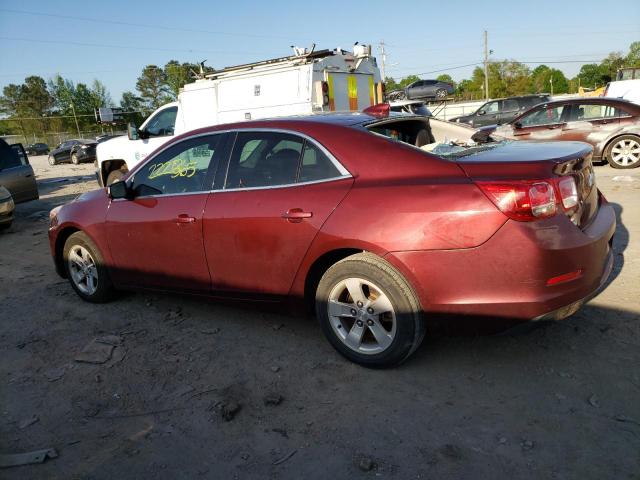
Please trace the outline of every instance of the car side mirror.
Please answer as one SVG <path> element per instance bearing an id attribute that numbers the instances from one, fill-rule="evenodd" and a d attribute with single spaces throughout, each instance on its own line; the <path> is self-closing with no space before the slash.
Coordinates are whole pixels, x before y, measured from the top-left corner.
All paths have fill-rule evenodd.
<path id="1" fill-rule="evenodd" d="M 486 111 L 484 110 L 480 110 L 476 113 L 479 115 L 485 115 L 486 113 Z"/>
<path id="2" fill-rule="evenodd" d="M 141 137 L 140 136 L 139 132 L 136 126 L 133 122 L 129 122 L 127 126 L 127 133 L 129 140 L 137 140 Z"/>
<path id="3" fill-rule="evenodd" d="M 108 188 L 108 194 L 111 199 L 131 199 L 133 196 L 131 190 L 125 181 L 118 181 L 111 184 Z"/>
<path id="4" fill-rule="evenodd" d="M 522 126 L 523 126 L 521 122 L 515 122 L 514 125 L 515 128 L 518 129 L 522 128 Z"/>

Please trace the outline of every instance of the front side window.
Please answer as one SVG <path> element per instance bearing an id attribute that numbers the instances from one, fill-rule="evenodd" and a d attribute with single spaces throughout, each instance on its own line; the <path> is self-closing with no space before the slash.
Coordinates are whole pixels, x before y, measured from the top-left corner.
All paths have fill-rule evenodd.
<path id="1" fill-rule="evenodd" d="M 264 187 L 271 187 L 336 178 L 340 177 L 341 173 L 328 156 L 314 143 L 292 134 L 276 132 L 240 132 L 237 136 L 231 157 L 224 185 L 225 189 Z"/>
<path id="2" fill-rule="evenodd" d="M 573 106 L 571 114 L 571 121 L 585 121 L 601 119 L 608 119 L 617 118 L 619 115 L 619 110 L 616 108 L 608 105 L 592 104 L 581 104 Z"/>
<path id="3" fill-rule="evenodd" d="M 159 112 L 149 121 L 144 130 L 151 136 L 164 136 L 173 135 L 174 131 L 178 107 L 170 107 Z"/>
<path id="4" fill-rule="evenodd" d="M 522 118 L 519 122 L 522 126 L 535 126 L 549 124 L 553 124 L 561 122 L 563 113 L 565 106 L 563 105 L 560 106 L 544 105 Z"/>
<path id="5" fill-rule="evenodd" d="M 221 154 L 223 134 L 213 135 L 188 139 L 173 146 L 156 156 L 135 173 L 131 186 L 138 196 L 190 193 L 209 190 L 210 185 L 205 184 L 209 167 L 212 161 L 216 159 L 216 154 Z"/>
<path id="6" fill-rule="evenodd" d="M 485 113 L 490 114 L 497 113 L 499 110 L 499 103 L 497 102 L 491 102 L 487 104 L 481 109 L 485 111 Z"/>
<path id="7" fill-rule="evenodd" d="M 12 145 L 10 146 L 3 142 L 0 142 L 0 170 L 4 169 L 8 169 L 18 167 L 26 164 L 26 159 L 23 158 L 22 151 L 17 145 Z"/>

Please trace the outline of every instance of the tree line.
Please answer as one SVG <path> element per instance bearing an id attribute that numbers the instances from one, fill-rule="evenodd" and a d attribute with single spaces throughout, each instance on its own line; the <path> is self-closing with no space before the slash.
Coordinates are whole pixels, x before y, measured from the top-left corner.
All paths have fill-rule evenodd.
<path id="1" fill-rule="evenodd" d="M 124 91 L 118 105 L 112 100 L 107 88 L 98 78 L 90 84 L 76 83 L 58 74 L 47 81 L 36 75 L 28 76 L 22 84 L 10 84 L 4 87 L 0 101 L 0 134 L 16 134 L 29 137 L 47 132 L 75 132 L 77 128 L 84 132 L 96 132 L 100 130 L 94 118 L 94 108 L 119 106 L 125 112 L 124 119 L 139 124 L 152 111 L 164 104 L 176 99 L 182 86 L 192 81 L 195 73 L 200 71 L 200 65 L 171 60 L 162 67 L 155 65 L 145 65 L 136 82 L 136 91 Z M 640 66 L 640 41 L 631 43 L 627 56 L 620 52 L 612 52 L 598 64 L 584 64 L 575 78 L 568 79 L 561 70 L 542 64 L 531 70 L 526 64 L 514 60 L 492 61 L 488 66 L 490 96 L 494 98 L 531 93 L 551 92 L 551 80 L 554 94 L 575 93 L 580 87 L 597 88 L 614 79 L 618 68 Z M 470 78 L 455 83 L 449 74 L 442 74 L 436 79 L 455 84 L 455 97 L 463 100 L 484 98 L 484 69 L 476 66 Z M 400 89 L 421 78 L 411 75 L 397 81 L 390 76 L 385 79 L 387 92 Z M 205 74 L 214 70 L 205 66 Z"/>
<path id="2" fill-rule="evenodd" d="M 577 75 L 569 80 L 561 70 L 542 64 L 531 70 L 526 64 L 513 60 L 492 61 L 488 65 L 489 96 L 493 98 L 504 97 L 534 93 L 550 93 L 553 88 L 553 94 L 577 93 L 581 87 L 585 89 L 594 89 L 601 87 L 614 80 L 618 69 L 624 67 L 640 67 L 640 41 L 631 43 L 627 56 L 620 52 L 612 52 L 599 63 L 584 64 Z M 455 97 L 466 100 L 479 99 L 485 98 L 484 89 L 485 76 L 483 67 L 478 66 L 474 69 L 470 78 L 455 83 L 450 75 L 444 74 L 437 76 L 437 80 L 452 83 L 455 87 Z M 399 90 L 420 79 L 417 75 L 410 75 L 397 81 L 391 77 L 386 77 L 385 82 L 386 91 Z"/>
<path id="3" fill-rule="evenodd" d="M 77 83 L 58 74 L 47 81 L 40 76 L 34 75 L 26 77 L 22 84 L 10 84 L 4 87 L 0 99 L 0 114 L 5 117 L 0 119 L 0 135 L 17 134 L 29 138 L 47 133 L 60 132 L 99 132 L 100 128 L 97 124 L 94 114 L 95 108 L 106 107 L 120 107 L 124 113 L 124 122 L 133 121 L 139 124 L 152 111 L 164 104 L 175 100 L 181 87 L 186 83 L 193 81 L 193 75 L 201 69 L 199 65 L 171 60 L 162 67 L 150 64 L 144 67 L 136 83 L 136 92 L 124 91 L 118 105 L 113 101 L 107 87 L 97 78 L 91 84 Z M 214 70 L 205 66 L 205 74 Z"/>

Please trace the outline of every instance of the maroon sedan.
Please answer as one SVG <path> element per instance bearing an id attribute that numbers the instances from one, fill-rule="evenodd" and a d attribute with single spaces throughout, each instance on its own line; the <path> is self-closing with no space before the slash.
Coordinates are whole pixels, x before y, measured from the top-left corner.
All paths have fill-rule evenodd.
<path id="1" fill-rule="evenodd" d="M 613 168 L 624 169 L 640 167 L 640 105 L 621 99 L 595 97 L 597 98 L 576 98 L 561 100 L 540 104 L 523 113 L 508 124 L 498 127 L 496 133 L 504 137 L 516 140 L 537 140 L 552 141 L 563 140 L 587 142 L 594 147 L 593 161 L 607 161 Z"/>
<path id="2" fill-rule="evenodd" d="M 603 285 L 612 268 L 611 242 L 615 227 L 614 211 L 595 186 L 591 162 L 592 148 L 583 143 L 472 142 L 468 128 L 417 116 L 382 117 L 365 114 L 338 114 L 251 122 L 211 127 L 184 134 L 157 150 L 128 174 L 124 181 L 86 194 L 51 213 L 50 246 L 57 270 L 84 300 L 101 303 L 111 298 L 115 289 L 149 289 L 312 306 L 329 342 L 346 357 L 365 366 L 390 366 L 405 360 L 419 345 L 425 334 L 425 322 L 434 314 L 472 315 L 509 318 L 518 321 L 543 318 L 560 319 L 572 314 Z"/>

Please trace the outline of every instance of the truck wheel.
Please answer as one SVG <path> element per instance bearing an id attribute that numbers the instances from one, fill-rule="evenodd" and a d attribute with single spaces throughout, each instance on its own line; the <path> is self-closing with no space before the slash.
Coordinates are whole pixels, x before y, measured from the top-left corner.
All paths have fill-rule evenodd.
<path id="1" fill-rule="evenodd" d="M 57 164 L 55 157 L 53 155 L 49 155 L 48 157 L 48 161 L 49 165 L 53 166 Z"/>
<path id="2" fill-rule="evenodd" d="M 119 181 L 124 177 L 125 173 L 121 169 L 117 169 L 112 171 L 108 174 L 106 184 L 105 186 L 109 186 L 117 181 Z"/>
<path id="3" fill-rule="evenodd" d="M 73 152 L 71 155 L 71 161 L 74 165 L 78 165 L 80 163 L 76 152 Z"/>
<path id="4" fill-rule="evenodd" d="M 336 350 L 350 360 L 363 366 L 375 368 L 391 367 L 404 361 L 420 345 L 425 333 L 425 325 L 419 303 L 412 289 L 398 271 L 381 258 L 369 253 L 360 253 L 348 257 L 331 266 L 321 278 L 316 293 L 316 313 L 323 333 Z"/>
<path id="5" fill-rule="evenodd" d="M 611 144 L 607 147 L 605 156 L 608 162 L 613 168 L 620 169 L 627 169 L 640 167 L 640 137 L 633 135 L 622 135 L 611 142 Z"/>
<path id="6" fill-rule="evenodd" d="M 108 301 L 112 298 L 114 290 L 102 257 L 98 249 L 88 236 L 82 232 L 76 232 L 69 237 L 65 243 L 63 251 L 64 263 L 71 286 L 83 300 L 94 303 L 103 303 Z"/>

